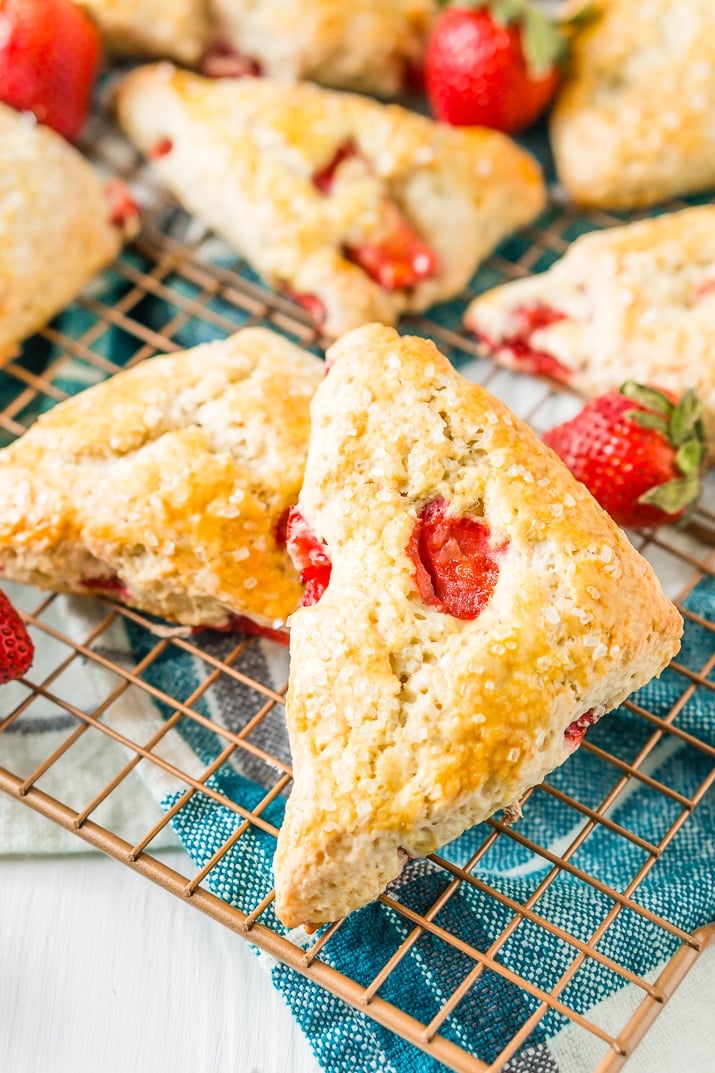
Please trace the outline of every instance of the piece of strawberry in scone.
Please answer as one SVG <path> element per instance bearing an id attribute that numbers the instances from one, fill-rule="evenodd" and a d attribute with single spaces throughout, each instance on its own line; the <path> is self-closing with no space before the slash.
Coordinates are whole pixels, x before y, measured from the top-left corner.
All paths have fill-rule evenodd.
<path id="1" fill-rule="evenodd" d="M 402 108 L 300 82 L 288 91 L 283 83 L 263 78 L 210 80 L 163 64 L 133 71 L 118 88 L 118 114 L 122 126 L 180 202 L 223 236 L 270 285 L 298 301 L 329 337 L 372 320 L 393 323 L 405 312 L 421 310 L 461 292 L 482 259 L 509 233 L 532 220 L 544 206 L 544 185 L 538 165 L 506 136 L 493 130 L 452 128 Z"/>
<path id="2" fill-rule="evenodd" d="M 0 235 L 0 365 L 14 355 L 20 341 L 39 329 L 74 298 L 97 272 L 115 259 L 125 241 L 138 227 L 138 208 L 118 179 L 107 185 L 78 151 L 51 129 L 0 103 Z"/>
<path id="3" fill-rule="evenodd" d="M 715 440 L 715 239 L 715 206 L 707 204 L 580 236 L 547 272 L 502 285 L 473 299 L 465 315 L 465 325 L 476 334 L 487 354 L 508 367 L 565 383 L 587 395 L 601 395 L 618 388 L 626 380 L 659 387 L 679 397 L 692 387 L 702 401 L 704 422 L 711 450 Z"/>
<path id="4" fill-rule="evenodd" d="M 682 623 L 650 567 L 585 489 L 528 427 L 483 388 L 461 377 L 431 342 L 372 324 L 342 337 L 329 351 L 330 371 L 316 390 L 304 483 L 288 531 L 288 547 L 299 570 L 318 582 L 310 598 L 291 618 L 291 672 L 286 708 L 293 758 L 294 782 L 275 856 L 276 913 L 288 927 L 332 921 L 373 900 L 409 859 L 428 854 L 496 811 L 510 806 L 574 752 L 589 725 L 661 670 L 678 649 Z"/>
<path id="5" fill-rule="evenodd" d="M 63 402 L 39 418 L 22 437 L 0 452 L 0 572 L 3 577 L 56 591 L 105 596 L 175 624 L 250 632 L 282 641 L 286 619 L 300 604 L 304 589 L 286 551 L 286 517 L 300 490 L 307 450 L 310 399 L 323 374 L 323 362 L 274 333 L 257 327 L 191 350 L 151 358 Z"/>

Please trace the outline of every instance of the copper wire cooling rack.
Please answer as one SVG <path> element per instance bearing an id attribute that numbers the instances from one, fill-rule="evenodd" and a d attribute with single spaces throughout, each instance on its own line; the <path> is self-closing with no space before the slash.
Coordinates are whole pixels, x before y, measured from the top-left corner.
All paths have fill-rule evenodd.
<path id="1" fill-rule="evenodd" d="M 555 1012 L 602 1045 L 598 1073 L 619 1069 L 715 933 L 714 925 L 692 935 L 638 902 L 638 890 L 715 781 L 715 769 L 688 797 L 650 775 L 647 763 L 657 745 L 669 739 L 713 760 L 715 749 L 679 725 L 678 715 L 699 690 L 712 695 L 715 643 L 702 667 L 673 663 L 683 688 L 668 714 L 657 714 L 630 702 L 629 709 L 648 731 L 637 755 L 625 761 L 586 739 L 581 747 L 599 756 L 612 770 L 612 788 L 595 808 L 548 783 L 531 793 L 554 796 L 579 817 L 578 833 L 559 855 L 493 818 L 484 827 L 484 843 L 463 867 L 437 854 L 430 859 L 448 881 L 438 899 L 419 914 L 388 893 L 382 899 L 404 920 L 407 935 L 368 985 L 336 971 L 323 956 L 340 923 L 312 937 L 306 949 L 275 931 L 264 918 L 273 895 L 262 897 L 245 913 L 232 907 L 206 888 L 211 872 L 231 847 L 251 829 L 277 834 L 263 813 L 290 785 L 287 761 L 257 746 L 251 735 L 259 724 L 280 714 L 284 693 L 243 672 L 240 660 L 257 640 L 235 636 L 216 657 L 191 637 L 164 634 L 140 614 L 99 599 L 92 629 L 72 636 L 57 627 L 53 609 L 58 597 L 40 593 L 25 617 L 35 632 L 51 638 L 58 654 L 52 668 L 36 667 L 23 682 L 24 696 L 12 711 L 0 713 L 0 732 L 29 717 L 38 699 L 69 717 L 69 735 L 32 772 L 13 772 L 0 766 L 0 788 L 69 831 L 178 896 L 456 1071 L 502 1071 L 544 1017 Z M 94 382 L 155 353 L 176 350 L 199 338 L 221 337 L 247 324 L 267 324 L 305 345 L 320 349 L 322 343 L 298 307 L 263 287 L 241 262 L 152 185 L 122 142 L 90 130 L 91 151 L 101 164 L 131 181 L 144 206 L 143 232 L 108 273 L 114 287 L 90 290 L 73 305 L 71 321 L 61 317 L 0 373 L 5 404 L 0 414 L 0 438 L 4 443 L 21 434 L 36 415 L 79 387 L 66 379 L 67 369 L 83 369 L 86 382 Z M 239 753 L 249 755 L 271 773 L 263 799 L 252 806 L 219 798 L 241 821 L 235 833 L 204 867 L 186 875 L 151 854 L 174 815 L 194 794 L 215 795 L 210 778 L 220 765 Z M 437 312 L 405 323 L 404 328 L 431 336 L 458 365 L 471 360 L 480 379 L 540 431 L 575 407 L 575 399 L 562 388 L 506 373 L 479 359 L 475 344 L 463 335 L 453 314 Z M 445 1021 L 484 973 L 496 973 L 531 999 L 533 1012 L 489 1065 L 442 1034 Z M 405 1004 L 385 1000 L 380 993 L 403 958 L 424 935 L 463 954 L 472 966 L 429 1023 L 419 1021 Z M 208 721 L 202 702 L 220 679 L 250 689 L 254 706 L 237 732 L 211 726 L 226 744 L 219 758 L 203 771 L 183 770 L 162 756 L 162 739 L 182 718 L 204 727 Z M 617 222 L 609 216 L 580 217 L 555 203 L 539 224 L 503 246 L 480 271 L 475 290 L 547 267 L 581 231 Z M 715 529 L 712 488 L 688 531 L 660 531 L 636 542 L 680 603 L 701 579 L 714 576 L 709 534 Z M 128 834 L 100 823 L 102 805 L 140 764 L 156 769 L 175 783 L 177 802 L 152 829 Z M 582 965 L 592 958 L 638 989 L 641 1001 L 616 1032 L 568 1006 L 561 996 Z M 74 750 L 86 735 L 101 735 L 124 750 L 115 777 L 86 802 L 69 803 L 43 788 L 44 778 L 57 765 L 71 763 Z M 652 923 L 674 939 L 678 947 L 658 979 L 650 981 L 604 955 L 598 945 L 624 910 Z M 491 889 L 472 873 L 497 839 L 513 839 L 549 868 L 524 904 Z M 511 936 L 525 925 L 544 930 L 564 943 L 573 954 L 557 985 L 546 993 L 530 977 L 528 965 L 519 973 L 505 967 L 498 955 Z M 566 874 L 609 899 L 610 909 L 588 939 L 581 939 L 543 913 L 539 902 L 545 891 Z M 505 916 L 502 932 L 485 951 L 439 922 L 438 915 L 462 884 L 471 885 L 499 904 Z M 578 866 L 578 850 L 595 831 L 606 828 L 619 844 L 639 847 L 642 859 L 623 889 L 616 890 Z M 672 806 L 672 820 L 657 842 L 651 842 L 611 819 L 611 809 L 636 781 Z M 147 740 L 137 741 L 104 719 L 109 707 L 130 689 L 139 690 L 168 713 L 161 729 Z M 188 696 L 165 692 L 149 681 L 146 670 L 171 649 L 178 657 L 199 661 L 204 671 L 201 685 Z M 77 663 L 110 672 L 113 687 L 91 711 L 71 703 L 58 684 Z M 144 636 L 143 657 L 132 665 L 114 660 L 103 640 L 122 621 Z M 685 608 L 685 616 L 713 633 L 715 627 Z"/>

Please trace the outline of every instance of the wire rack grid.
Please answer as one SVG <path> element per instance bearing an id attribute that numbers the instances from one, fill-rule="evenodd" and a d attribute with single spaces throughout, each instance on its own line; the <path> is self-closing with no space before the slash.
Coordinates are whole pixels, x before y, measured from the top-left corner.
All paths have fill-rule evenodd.
<path id="1" fill-rule="evenodd" d="M 479 828 L 480 838 L 469 859 L 455 862 L 448 853 L 431 855 L 428 865 L 442 877 L 438 895 L 417 909 L 403 894 L 411 879 L 388 890 L 380 900 L 401 922 L 400 937 L 387 961 L 370 969 L 370 978 L 336 969 L 329 952 L 343 925 L 339 921 L 301 943 L 277 928 L 271 914 L 272 890 L 259 890 L 239 909 L 217 893 L 211 877 L 240 841 L 256 831 L 271 840 L 278 833 L 275 806 L 290 788 L 290 758 L 280 749 L 270 750 L 256 730 L 282 718 L 284 690 L 251 671 L 257 639 L 235 635 L 207 643 L 205 635 L 181 636 L 134 611 L 101 599 L 83 601 L 92 607 L 91 621 L 58 616 L 58 596 L 30 592 L 22 604 L 33 635 L 53 644 L 53 661 L 34 668 L 13 694 L 13 708 L 0 713 L 0 732 L 10 735 L 48 709 L 66 733 L 32 771 L 12 771 L 0 765 L 0 789 L 181 898 L 452 1069 L 464 1073 L 505 1070 L 545 1019 L 556 1016 L 601 1045 L 600 1073 L 616 1070 L 627 1058 L 715 932 L 712 926 L 688 931 L 638 897 L 645 880 L 657 872 L 715 781 L 715 748 L 682 716 L 696 700 L 715 703 L 715 625 L 689 604 L 689 596 L 714 575 L 708 532 L 715 524 L 711 486 L 689 531 L 663 530 L 634 539 L 686 616 L 706 637 L 707 659 L 674 661 L 668 673 L 677 685 L 667 710 L 651 710 L 634 699 L 625 706 L 637 733 L 625 754 L 601 747 L 596 727 L 581 749 L 608 772 L 608 786 L 598 800 L 577 799 L 551 778 L 530 793 L 529 810 L 547 799 L 574 813 L 574 836 L 558 852 L 494 817 Z M 149 356 L 227 334 L 248 324 L 266 324 L 320 353 L 323 343 L 293 302 L 266 289 L 243 263 L 157 189 L 125 145 L 98 125 L 87 141 L 98 164 L 130 180 L 144 207 L 142 232 L 100 282 L 27 345 L 23 354 L 0 371 L 0 438 L 4 444 L 23 433 L 38 413 L 85 386 Z M 458 367 L 468 362 L 474 374 L 540 431 L 572 411 L 577 401 L 565 388 L 503 372 L 479 357 L 476 345 L 461 332 L 458 316 L 470 294 L 464 294 L 456 304 L 404 323 L 403 328 L 433 337 Z M 583 231 L 617 222 L 602 214 L 585 218 L 554 202 L 540 222 L 503 246 L 480 271 L 471 294 L 497 282 L 546 268 Z M 519 1027 L 490 1055 L 473 1053 L 448 1032 L 450 1018 L 488 976 L 527 999 Z M 200 867 L 181 870 L 159 860 L 152 850 L 190 802 L 201 797 L 231 811 L 233 831 Z M 463 954 L 463 978 L 453 981 L 429 1020 L 412 1012 L 409 993 L 390 987 L 404 961 L 425 942 Z M 103 808 L 137 770 L 160 776 L 167 786 L 164 815 L 148 830 L 117 830 L 102 820 Z M 615 1028 L 569 1002 L 569 985 L 589 963 L 636 988 L 639 998 L 631 1014 Z M 116 774 L 84 801 L 71 801 L 53 791 L 52 777 L 90 737 L 117 748 Z M 656 979 L 626 966 L 609 952 L 608 936 L 619 918 L 655 925 L 667 939 L 671 957 Z M 479 867 L 502 839 L 539 864 L 538 881 L 523 900 L 483 880 Z M 512 941 L 529 930 L 552 937 L 564 955 L 547 987 L 540 966 L 523 963 L 518 971 L 501 956 Z M 630 852 L 634 862 L 627 885 L 617 888 L 580 864 L 583 846 L 600 834 L 608 837 L 613 852 Z M 668 817 L 655 837 L 630 828 L 611 815 L 635 784 L 647 788 Z M 595 925 L 581 930 L 550 909 L 565 876 L 605 906 Z M 499 928 L 483 942 L 460 932 L 459 917 L 448 909 L 464 889 L 498 909 Z M 205 765 L 179 765 L 162 746 L 173 732 L 185 729 L 219 736 L 221 747 Z M 685 792 L 652 773 L 650 760 L 665 741 L 687 753 L 698 776 Z M 107 717 L 122 697 L 158 705 L 164 720 L 145 737 L 141 720 L 132 731 Z M 214 775 L 239 757 L 256 772 L 257 794 L 227 798 L 214 784 Z M 211 720 L 211 691 L 233 688 L 251 699 L 230 729 Z M 80 703 L 66 684 L 76 670 L 102 674 L 103 691 L 94 704 Z M 152 670 L 168 659 L 176 667 L 189 662 L 201 672 L 188 692 L 180 678 L 157 677 Z M 135 660 L 118 659 L 112 637 L 120 628 L 140 639 Z"/>

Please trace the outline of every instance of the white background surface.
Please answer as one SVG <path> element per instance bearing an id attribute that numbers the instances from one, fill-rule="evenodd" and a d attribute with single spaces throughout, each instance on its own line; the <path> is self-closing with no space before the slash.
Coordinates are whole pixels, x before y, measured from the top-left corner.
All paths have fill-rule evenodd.
<path id="1" fill-rule="evenodd" d="M 246 941 L 119 863 L 99 855 L 82 854 L 75 856 L 0 858 L 0 1072 L 5 1073 L 317 1073 L 318 1068 L 306 1042 Z M 687 1040 L 687 1073 L 712 1073 L 715 1068 L 715 1016 L 704 1022 L 694 1016 L 683 990 L 677 993 L 627 1067 L 628 1073 L 684 1073 L 684 1047 Z M 715 948 L 698 962 L 699 986 L 715 996 Z M 179 857 L 165 858 L 180 869 Z"/>
<path id="2" fill-rule="evenodd" d="M 110 858 L 86 854 L 75 856 L 0 859 L 0 1072 L 14 1073 L 317 1073 L 318 1067 L 302 1034 L 247 943 L 187 904 Z"/>

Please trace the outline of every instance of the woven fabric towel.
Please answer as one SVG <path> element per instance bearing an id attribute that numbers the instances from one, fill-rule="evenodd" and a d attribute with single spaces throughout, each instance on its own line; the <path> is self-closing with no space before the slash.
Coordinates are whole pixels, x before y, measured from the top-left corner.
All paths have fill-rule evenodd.
<path id="1" fill-rule="evenodd" d="M 310 1041 L 320 1064 L 330 1073 L 380 1071 L 436 1073 L 442 1066 L 285 966 L 262 959 Z M 636 903 L 689 932 L 715 919 L 715 795 L 706 796 L 637 889 Z M 436 925 L 481 951 L 487 952 L 514 914 L 481 885 L 523 904 L 550 872 L 549 861 L 502 834 L 471 870 L 478 885 L 462 883 L 433 921 Z M 570 859 L 575 869 L 603 883 L 601 891 L 574 874 L 561 873 L 533 907 L 540 916 L 586 942 L 617 904 L 603 889 L 622 892 L 648 857 L 644 849 L 599 825 Z M 221 801 L 222 797 L 256 810 L 277 780 L 276 772 L 254 753 L 238 750 L 207 782 L 213 795 L 194 793 L 172 819 L 173 831 L 200 868 L 235 834 L 243 819 Z M 485 1061 L 490 1062 L 539 1005 L 538 999 L 487 970 L 443 1025 L 442 1034 Z M 473 961 L 441 939 L 424 933 L 380 989 L 380 996 L 428 1023 L 473 967 Z M 390 905 L 377 902 L 349 918 L 322 950 L 324 961 L 367 986 L 412 929 L 407 919 Z M 250 913 L 272 888 L 273 837 L 251 826 L 208 875 L 208 887 L 228 903 Z M 594 1068 L 600 1045 L 555 1012 L 542 1019 L 510 1069 L 535 1073 L 586 1073 Z M 587 958 L 560 995 L 565 1006 L 616 1032 L 643 993 L 607 965 Z M 623 908 L 597 945 L 601 955 L 651 981 L 678 945 L 677 938 L 633 909 Z M 545 991 L 552 990 L 579 951 L 532 921 L 522 921 L 502 946 L 497 960 Z M 648 783 L 632 782 L 609 813 L 611 820 L 656 845 L 678 819 L 683 806 Z M 562 853 L 584 825 L 585 817 L 542 789 L 531 794 L 516 830 L 554 854 Z M 650 755 L 647 774 L 677 794 L 692 797 L 713 766 L 704 753 L 668 734 Z M 222 735 L 185 717 L 164 739 L 161 753 L 178 768 L 198 777 L 226 746 Z M 615 782 L 613 766 L 583 748 L 549 779 L 550 785 L 595 809 Z M 143 816 L 127 802 L 93 818 L 115 830 L 130 822 L 135 831 L 154 822 L 158 808 L 171 809 L 181 797 L 169 778 L 143 764 L 136 782 L 147 810 Z M 652 725 L 626 709 L 612 713 L 589 732 L 589 741 L 624 761 L 632 760 L 652 733 Z M 449 885 L 450 875 L 429 860 L 412 862 L 389 890 L 389 898 L 419 913 L 426 911 Z M 189 696 L 206 677 L 206 665 L 170 645 L 144 677 L 148 684 L 174 697 Z M 132 688 L 104 716 L 113 727 L 137 742 L 148 741 L 170 712 Z M 218 727 L 239 733 L 256 711 L 256 692 L 226 679 L 206 694 L 203 711 Z M 56 771 L 51 791 L 79 808 L 116 763 L 108 744 L 105 757 L 97 745 L 91 759 L 101 765 L 84 784 L 84 763 Z M 287 671 L 286 653 L 270 643 L 253 640 L 235 669 L 273 689 L 281 686 Z M 680 728 L 715 746 L 715 707 L 709 690 L 697 689 L 676 719 Z M 146 631 L 115 624 L 103 652 L 117 663 L 136 664 L 155 641 Z M 636 701 L 655 715 L 665 715 L 686 688 L 682 675 L 670 670 L 638 693 Z M 259 750 L 285 762 L 290 758 L 281 710 L 277 706 L 248 739 Z M 67 729 L 56 726 L 59 715 L 31 720 L 22 734 L 26 757 L 42 758 Z M 102 616 L 93 601 L 67 599 L 57 609 L 64 629 L 85 636 Z M 710 634 L 695 620 L 687 624 L 681 662 L 698 671 L 711 653 Z M 443 851 L 445 859 L 464 866 L 492 832 L 487 824 L 467 832 Z M 106 671 L 88 663 L 78 699 L 90 707 L 110 692 Z M 691 593 L 686 606 L 705 621 L 715 621 L 715 583 L 708 579 Z M 206 633 L 200 645 L 208 656 L 220 658 L 235 646 L 235 638 Z M 265 821 L 279 826 L 285 799 L 279 795 L 260 811 Z M 708 989 L 692 996 L 706 1023 Z M 260 921 L 282 933 L 269 905 Z M 289 937 L 307 945 L 310 937 L 299 931 Z M 3 742 L 3 761 L 12 767 Z M 78 677 L 67 688 L 81 688 Z"/>
<path id="2" fill-rule="evenodd" d="M 539 991 L 550 992 L 572 965 L 575 971 L 559 994 L 564 1008 L 589 1017 L 608 1031 L 618 1031 L 643 994 L 616 967 L 653 981 L 678 944 L 677 936 L 650 920 L 648 912 L 689 933 L 715 919 L 715 800 L 711 792 L 679 830 L 684 797 L 691 798 L 712 772 L 712 759 L 682 738 L 666 733 L 648 756 L 645 781 L 631 780 L 609 811 L 609 819 L 652 845 L 675 833 L 655 863 L 644 848 L 605 825 L 596 825 L 569 859 L 574 870 L 551 877 L 550 861 L 505 833 L 494 839 L 472 870 L 474 883 L 462 882 L 434 918 L 435 927 L 483 952 L 491 951 L 514 915 L 509 903 L 524 903 L 543 886 L 533 912 L 572 936 L 574 943 L 554 936 L 536 920 L 523 919 L 498 946 L 497 963 L 528 980 L 529 988 L 517 987 L 495 969 L 485 970 L 441 1027 L 442 1035 L 489 1063 L 539 1007 Z M 262 807 L 278 776 L 262 753 L 288 764 L 289 754 L 281 708 L 277 705 L 249 736 L 254 751 L 240 749 L 209 778 L 209 793 L 189 795 L 172 819 L 173 832 L 200 868 L 232 837 L 242 820 L 223 800 L 236 801 L 278 827 L 286 800 L 279 794 Z M 329 1072 L 437 1073 L 435 1061 L 282 965 L 270 965 L 272 978 L 308 1037 L 321 1065 Z M 589 819 L 563 798 L 563 794 L 596 809 L 619 779 L 619 769 L 602 755 L 582 749 L 548 780 L 561 796 L 538 789 L 530 797 L 516 832 L 558 856 L 572 843 Z M 474 961 L 435 932 L 421 934 L 379 991 L 380 996 L 428 1024 L 474 967 Z M 256 712 L 256 692 L 222 675 L 197 704 L 208 725 L 183 717 L 161 742 L 160 754 L 177 768 L 197 777 L 219 756 L 227 740 L 210 725 L 240 733 Z M 348 919 L 320 952 L 327 964 L 368 985 L 413 929 L 407 918 L 389 903 L 377 902 Z M 509 1069 L 533 1072 L 590 1073 L 604 1049 L 599 1041 L 554 1010 L 541 1019 Z M 181 799 L 179 783 L 145 762 L 91 817 L 115 832 L 138 838 Z M 273 837 L 251 825 L 208 876 L 208 887 L 229 903 L 250 912 L 272 888 Z M 81 810 L 126 760 L 120 746 L 94 731 L 43 777 L 42 787 Z M 69 734 L 76 721 L 38 699 L 0 740 L 0 763 L 26 776 Z M 670 669 L 635 698 L 649 712 L 664 717 L 680 697 L 687 697 L 675 720 L 677 727 L 715 746 L 715 701 L 712 690 Z M 0 852 L 80 848 L 79 841 L 36 821 L 29 809 L 8 811 L 0 796 Z M 142 675 L 146 683 L 176 699 L 189 698 L 207 677 L 207 664 L 170 644 Z M 624 707 L 588 731 L 588 740 L 610 755 L 631 763 L 653 733 L 653 723 Z M 147 742 L 172 712 L 133 687 L 106 708 L 102 718 L 134 742 Z M 410 863 L 388 896 L 417 913 L 427 910 L 451 883 L 451 876 L 439 863 L 431 860 Z M 715 583 L 704 579 L 686 602 L 695 617 L 688 622 L 680 662 L 699 673 L 712 655 L 712 635 L 697 620 L 715 621 Z M 94 663 L 75 663 L 53 683 L 53 689 L 83 711 L 95 711 L 117 684 L 112 675 Z M 287 654 L 272 643 L 252 640 L 235 668 L 275 691 L 287 678 Z M 94 601 L 61 598 L 51 606 L 57 631 L 79 639 L 88 636 L 106 611 Z M 100 640 L 109 659 L 134 666 L 157 640 L 145 630 L 118 622 Z M 463 867 L 494 832 L 481 824 L 444 849 L 444 858 Z M 67 655 L 67 650 L 39 632 L 36 667 L 46 673 Z M 58 387 L 73 394 L 87 383 L 90 366 L 64 365 Z M 208 655 L 220 658 L 235 647 L 235 638 L 206 633 L 198 642 Z M 190 322 L 174 338 L 185 347 L 206 340 L 209 329 Z M 132 342 L 118 333 L 107 343 L 118 365 L 134 352 Z M 543 386 L 522 379 L 513 383 L 525 411 Z M 633 877 L 649 860 L 652 865 L 627 906 L 614 914 Z M 712 1024 L 708 1009 L 712 986 L 691 997 L 703 1025 Z M 142 308 L 143 321 L 159 330 L 165 318 L 158 302 Z M 590 941 L 599 928 L 599 960 L 581 956 L 576 944 Z M 11 596 L 29 608 L 37 603 L 37 595 L 13 586 Z M 4 711 L 13 709 L 22 687 L 11 685 L 3 693 Z M 435 315 L 454 328 L 460 314 L 445 308 Z M 269 906 L 260 921 L 281 932 Z M 76 331 L 68 316 L 61 325 L 69 336 Z M 479 367 L 463 364 L 462 372 L 479 375 Z M 308 944 L 308 936 L 294 932 L 292 941 Z"/>
<path id="3" fill-rule="evenodd" d="M 535 907 L 539 915 L 585 943 L 602 923 L 607 926 L 597 948 L 604 957 L 651 981 L 679 944 L 675 936 L 632 908 L 623 908 L 609 925 L 616 902 L 603 888 L 622 893 L 648 857 L 646 850 L 599 824 L 570 859 L 574 868 L 605 885 L 600 889 L 565 871 L 546 888 Z M 437 1071 L 436 1062 L 278 963 L 271 973 L 326 1070 Z M 715 794 L 706 797 L 638 887 L 634 902 L 689 933 L 715 919 Z M 549 862 L 507 836 L 497 838 L 472 872 L 479 885 L 461 884 L 433 922 L 481 951 L 488 951 L 514 914 L 483 889 L 482 884 L 523 905 L 550 872 Z M 442 1034 L 489 1063 L 539 1005 L 539 999 L 487 970 L 444 1024 Z M 379 995 L 428 1024 L 475 963 L 440 939 L 424 933 L 390 976 Z M 412 929 L 406 918 L 389 905 L 377 902 L 350 917 L 320 954 L 334 968 L 368 986 Z M 222 898 L 249 913 L 272 888 L 273 837 L 251 827 L 209 874 L 209 887 Z M 538 923 L 524 920 L 502 946 L 497 960 L 548 993 L 578 956 L 576 947 L 550 934 Z M 637 999 L 636 989 L 608 965 L 586 957 L 560 995 L 563 1005 L 608 1027 Z M 511 1070 L 591 1070 L 594 1052 L 561 1014 L 551 1012 L 539 1023 Z M 202 866 L 231 838 L 242 819 L 214 798 L 195 794 L 173 819 L 174 829 L 197 865 Z M 648 783 L 633 780 L 608 814 L 613 821 L 646 841 L 658 845 L 681 814 L 683 805 Z M 571 843 L 587 820 L 559 798 L 540 790 L 531 795 L 516 831 L 557 855 Z M 701 751 L 666 734 L 648 758 L 647 775 L 675 793 L 691 797 L 709 776 L 713 762 Z M 616 782 L 613 765 L 583 748 L 549 779 L 551 786 L 595 809 Z M 630 763 L 653 732 L 650 723 L 622 708 L 589 731 L 589 740 L 611 755 Z M 411 863 L 389 891 L 390 898 L 422 914 L 450 884 L 451 875 L 428 859 Z M 240 756 L 211 777 L 213 790 L 254 809 L 276 777 L 258 782 Z M 715 746 L 715 704 L 708 690 L 696 690 L 677 718 L 677 726 Z M 670 670 L 636 694 L 637 704 L 657 715 L 665 716 L 687 686 L 682 676 Z M 697 671 L 712 653 L 711 634 L 693 620 L 687 626 L 681 662 Z M 223 741 L 185 719 L 180 725 L 183 739 L 206 767 L 217 756 Z M 445 859 L 464 866 L 492 832 L 483 824 L 467 832 L 444 850 Z M 691 593 L 686 606 L 705 621 L 715 621 L 715 583 L 708 579 Z M 168 655 L 151 670 L 160 689 L 191 671 Z M 266 726 L 266 750 L 277 756 L 287 755 L 279 719 Z M 219 717 L 231 730 L 241 727 L 241 701 L 236 694 Z M 272 646 L 256 644 L 251 674 L 271 678 L 264 652 Z M 280 824 L 284 800 L 278 797 L 261 814 L 269 823 Z M 136 631 L 130 640 L 135 655 L 141 656 L 143 639 Z M 269 907 L 261 920 L 281 931 Z M 176 797 L 168 796 L 164 807 L 173 807 Z M 186 680 L 182 690 L 199 684 Z"/>

